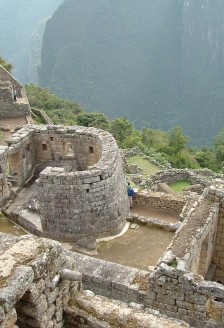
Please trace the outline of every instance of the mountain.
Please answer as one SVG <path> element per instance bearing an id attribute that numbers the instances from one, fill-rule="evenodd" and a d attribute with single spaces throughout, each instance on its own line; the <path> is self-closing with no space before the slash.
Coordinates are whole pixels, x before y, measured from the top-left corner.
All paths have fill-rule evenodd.
<path id="1" fill-rule="evenodd" d="M 0 54 L 9 62 L 13 64 L 13 73 L 15 77 L 23 83 L 32 82 L 37 82 L 37 67 L 40 62 L 40 54 L 43 35 L 47 19 L 49 18 L 63 1 L 64 0 L 15 0 L 0 0 L 0 29 L 2 32 L 0 35 Z"/>
<path id="2" fill-rule="evenodd" d="M 224 115 L 223 105 L 224 101 L 224 84 L 223 80 L 224 66 L 224 2 L 220 0 L 112 0 L 66 0 L 58 9 L 47 23 L 42 45 L 41 66 L 39 70 L 39 81 L 41 85 L 49 87 L 51 91 L 65 98 L 77 101 L 89 111 L 100 111 L 111 117 L 124 116 L 133 121 L 138 128 L 145 126 L 160 129 L 169 129 L 176 125 L 181 125 L 185 134 L 191 135 L 194 145 L 208 144 L 219 129 L 223 127 Z"/>

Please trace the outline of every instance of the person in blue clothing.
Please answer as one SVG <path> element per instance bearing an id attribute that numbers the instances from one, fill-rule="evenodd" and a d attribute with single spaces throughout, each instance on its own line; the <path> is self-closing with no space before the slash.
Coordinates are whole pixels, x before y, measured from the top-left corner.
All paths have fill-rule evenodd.
<path id="1" fill-rule="evenodd" d="M 17 100 L 17 92 L 15 88 L 13 91 L 13 96 L 15 103 Z"/>
<path id="2" fill-rule="evenodd" d="M 134 189 L 131 187 L 130 182 L 128 182 L 127 187 L 127 191 L 130 207 L 131 209 L 133 205 L 133 203 Z"/>

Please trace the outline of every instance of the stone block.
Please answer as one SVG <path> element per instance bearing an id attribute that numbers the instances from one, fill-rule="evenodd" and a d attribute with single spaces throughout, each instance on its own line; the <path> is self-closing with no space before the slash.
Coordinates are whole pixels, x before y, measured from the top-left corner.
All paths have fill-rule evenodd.
<path id="1" fill-rule="evenodd" d="M 197 312 L 201 312 L 205 313 L 206 307 L 201 305 L 195 304 L 194 305 L 194 310 Z"/>
<path id="2" fill-rule="evenodd" d="M 22 301 L 21 301 L 17 304 L 17 308 L 19 312 L 20 313 L 28 316 L 35 319 L 41 318 L 43 314 L 47 311 L 48 305 L 47 306 L 46 296 L 42 294 L 37 300 L 35 303 L 30 303 Z"/>
<path id="3" fill-rule="evenodd" d="M 13 328 L 17 320 L 17 314 L 15 309 L 13 309 L 9 311 L 6 315 L 4 320 L 1 324 L 1 328 Z"/>
<path id="4" fill-rule="evenodd" d="M 181 301 L 177 300 L 176 303 L 178 307 L 183 308 L 188 310 L 192 310 L 194 308 L 194 304 L 186 301 Z"/>
<path id="5" fill-rule="evenodd" d="M 23 300 L 25 301 L 34 303 L 37 298 L 42 294 L 45 288 L 45 281 L 43 279 L 39 279 L 39 281 L 35 281 L 37 282 L 31 284 L 29 288 L 23 296 L 22 299 Z"/>
<path id="6" fill-rule="evenodd" d="M 171 298 L 169 297 L 171 296 L 161 294 L 157 294 L 156 301 L 157 299 L 157 302 L 168 305 L 175 305 L 175 300 Z"/>
<path id="7" fill-rule="evenodd" d="M 184 308 L 178 308 L 178 313 L 182 315 L 187 315 L 188 313 L 188 311 Z"/>
<path id="8" fill-rule="evenodd" d="M 173 291 L 167 291 L 167 293 L 170 297 L 180 301 L 183 301 L 185 298 L 185 294 L 182 292 L 178 292 L 171 290 Z"/>
<path id="9" fill-rule="evenodd" d="M 207 301 L 208 298 L 206 296 L 199 294 L 195 294 L 191 295 L 186 295 L 185 301 L 186 300 L 187 302 L 191 302 L 199 305 L 205 305 Z"/>
<path id="10" fill-rule="evenodd" d="M 152 300 L 156 300 L 157 293 L 152 291 L 148 291 L 147 296 L 148 299 Z"/>
<path id="11" fill-rule="evenodd" d="M 0 293 L 0 304 L 4 309 L 5 312 L 7 312 L 14 307 L 15 303 L 22 297 L 31 284 L 33 279 L 33 272 L 31 268 L 23 266 L 19 266 L 15 271 L 9 282 L 7 287 L 1 288 Z"/>
<path id="12" fill-rule="evenodd" d="M 0 323 L 2 323 L 4 321 L 5 317 L 5 313 L 3 308 L 1 306 L 0 308 Z"/>
<path id="13" fill-rule="evenodd" d="M 57 297 L 59 293 L 59 289 L 57 286 L 52 292 L 50 289 L 46 289 L 44 293 L 45 293 L 46 297 L 48 303 L 50 304 L 55 302 Z"/>
<path id="14" fill-rule="evenodd" d="M 167 305 L 166 308 L 167 311 L 176 313 L 178 311 L 178 307 L 176 306 Z"/>

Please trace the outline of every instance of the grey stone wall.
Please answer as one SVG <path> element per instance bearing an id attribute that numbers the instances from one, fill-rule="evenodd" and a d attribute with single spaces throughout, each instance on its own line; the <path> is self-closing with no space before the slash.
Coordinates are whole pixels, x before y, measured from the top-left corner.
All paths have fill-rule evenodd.
<path id="1" fill-rule="evenodd" d="M 22 85 L 7 71 L 4 67 L 0 65 L 0 81 L 4 82 L 8 82 L 16 89 L 18 97 L 22 97 Z"/>
<path id="2" fill-rule="evenodd" d="M 215 174 L 211 171 L 207 169 L 194 170 L 184 169 L 167 169 L 169 170 L 160 171 L 151 176 L 152 188 L 152 190 L 156 189 L 156 185 L 160 183 L 167 183 L 167 184 L 175 182 L 184 180 L 189 181 L 192 185 L 199 184 L 203 187 L 209 186 L 214 178 L 215 178 Z"/>
<path id="3" fill-rule="evenodd" d="M 40 210 L 43 230 L 52 238 L 75 241 L 82 237 L 91 236 L 95 237 L 106 236 L 120 232 L 123 228 L 128 211 L 128 207 L 125 178 L 123 173 L 122 164 L 118 148 L 112 136 L 108 133 L 91 128 L 85 129 L 86 128 L 73 127 L 74 142 L 70 136 L 69 141 L 74 151 L 74 159 L 81 170 L 67 173 L 64 168 L 56 168 L 48 167 L 40 173 L 39 179 L 37 184 L 40 206 Z M 63 146 L 56 146 L 58 155 L 63 156 Z M 45 158 L 49 159 L 49 153 L 47 153 Z M 66 133 L 67 129 L 63 132 Z"/>
<path id="4" fill-rule="evenodd" d="M 9 118 L 15 118 L 15 120 L 19 117 L 23 117 L 31 115 L 31 113 L 30 108 L 28 102 L 27 104 L 25 103 L 21 104 L 12 102 L 13 101 L 6 101 L 2 99 L 0 99 L 0 119 Z"/>
<path id="5" fill-rule="evenodd" d="M 71 127 L 55 126 L 27 126 L 20 130 L 8 141 L 9 149 L 9 159 L 11 176 L 15 178 L 18 185 L 23 185 L 31 175 L 35 168 L 43 169 L 37 181 L 37 195 L 40 206 L 40 213 L 44 235 L 54 239 L 72 241 L 76 241 L 80 238 L 89 236 L 98 237 L 119 233 L 123 228 L 128 211 L 128 203 L 125 179 L 119 150 L 113 137 L 107 132 L 93 128 L 87 128 L 76 126 Z"/>
<path id="6" fill-rule="evenodd" d="M 13 93 L 12 87 L 10 82 L 4 82 L 0 81 L 0 98 L 4 100 L 7 100 L 12 101 Z"/>
<path id="7" fill-rule="evenodd" d="M 184 221 L 182 225 L 176 233 L 173 240 L 167 249 L 164 255 L 157 264 L 156 269 L 150 276 L 148 290 L 148 305 L 165 313 L 172 316 L 188 322 L 196 327 L 222 327 L 224 323 L 224 289 L 223 285 L 212 282 L 205 281 L 203 277 L 205 277 L 212 263 L 213 255 L 217 256 L 214 240 L 218 237 L 217 228 L 219 217 L 219 211 L 220 197 L 223 198 L 223 193 L 221 188 L 216 187 L 212 189 L 206 188 L 202 196 L 198 196 L 185 213 Z"/>
<path id="8" fill-rule="evenodd" d="M 169 211 L 181 212 L 188 199 L 188 197 L 184 195 L 180 194 L 167 194 L 159 192 L 139 192 L 137 193 L 136 193 L 133 199 L 134 204 L 146 207 L 157 209 L 163 209 Z"/>
<path id="9" fill-rule="evenodd" d="M 73 270 L 72 277 L 65 273 L 71 269 L 73 264 L 71 259 L 67 258 L 63 252 L 62 246 L 58 243 L 47 239 L 40 239 L 30 236 L 25 236 L 16 238 L 8 235 L 0 234 L 0 244 L 1 256 L 0 267 L 1 286 L 0 293 L 0 325 L 5 328 L 22 327 L 63 327 L 64 323 L 64 308 L 69 300 L 70 294 L 76 291 L 80 288 L 80 275 L 76 275 Z"/>

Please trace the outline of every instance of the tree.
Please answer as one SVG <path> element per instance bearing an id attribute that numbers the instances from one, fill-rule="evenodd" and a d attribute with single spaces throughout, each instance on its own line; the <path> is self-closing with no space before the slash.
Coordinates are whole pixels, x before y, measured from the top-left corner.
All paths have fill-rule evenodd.
<path id="1" fill-rule="evenodd" d="M 11 73 L 12 68 L 12 64 L 8 63 L 0 56 L 0 65 L 2 65 L 7 71 Z"/>
<path id="2" fill-rule="evenodd" d="M 172 152 L 172 153 L 177 154 L 181 152 L 185 147 L 186 143 L 189 139 L 189 137 L 187 136 L 182 135 L 182 131 L 181 127 L 177 126 L 170 130 L 168 137 L 168 146 Z"/>
<path id="3" fill-rule="evenodd" d="M 125 139 L 129 137 L 134 131 L 133 124 L 130 122 L 129 122 L 127 118 L 116 118 L 110 121 L 109 130 L 112 134 L 116 140 L 119 146 L 122 148 L 122 143 L 124 143 Z"/>
<path id="4" fill-rule="evenodd" d="M 108 127 L 108 122 L 109 124 L 107 117 L 103 114 L 98 112 L 94 112 L 92 113 L 83 113 L 77 116 L 77 124 L 83 126 L 89 127 L 91 126 L 102 129 L 106 130 Z"/>
<path id="5" fill-rule="evenodd" d="M 222 128 L 222 130 L 221 128 L 215 137 L 213 142 L 215 147 L 215 152 L 217 161 L 220 168 L 223 167 L 224 159 L 224 128 Z"/>
<path id="6" fill-rule="evenodd" d="M 160 150 L 167 146 L 168 140 L 168 136 L 167 132 L 163 131 L 146 128 L 143 128 L 141 131 L 141 139 L 143 144 L 149 148 L 154 148 Z"/>

